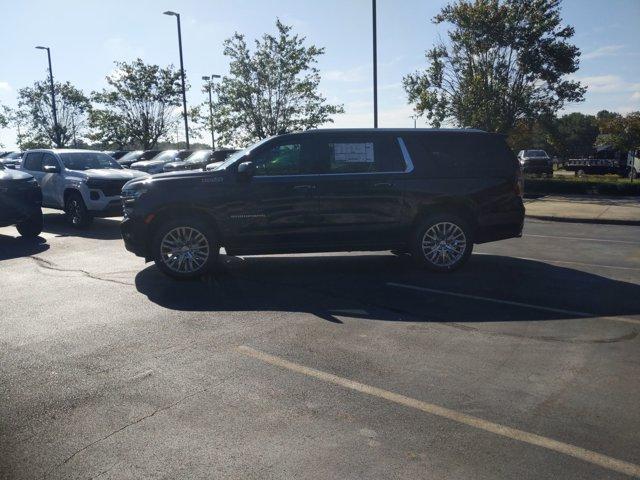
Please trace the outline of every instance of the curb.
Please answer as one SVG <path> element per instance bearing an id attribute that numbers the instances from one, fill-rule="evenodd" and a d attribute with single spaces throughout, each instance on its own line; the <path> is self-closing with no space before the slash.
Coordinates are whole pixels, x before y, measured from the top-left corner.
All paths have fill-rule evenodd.
<path id="1" fill-rule="evenodd" d="M 560 217 L 555 216 L 533 215 L 525 214 L 525 218 L 531 218 L 540 220 L 570 223 L 602 224 L 605 225 L 623 225 L 640 226 L 640 220 L 632 220 L 610 219 L 586 218 Z"/>

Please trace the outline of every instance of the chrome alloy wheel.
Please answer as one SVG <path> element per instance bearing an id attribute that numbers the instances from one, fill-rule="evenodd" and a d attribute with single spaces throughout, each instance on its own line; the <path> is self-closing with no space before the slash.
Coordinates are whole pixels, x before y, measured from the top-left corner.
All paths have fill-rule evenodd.
<path id="1" fill-rule="evenodd" d="M 162 239 L 160 245 L 161 260 L 169 269 L 177 273 L 188 274 L 195 272 L 200 269 L 207 263 L 210 253 L 210 248 L 209 243 L 205 235 L 196 229 L 191 227 L 177 227 L 166 233 Z"/>
<path id="2" fill-rule="evenodd" d="M 422 250 L 423 254 L 428 261 L 434 265 L 441 267 L 450 267 L 460 260 L 464 255 L 467 242 L 466 237 L 462 229 L 454 223 L 448 222 L 440 222 L 431 226 L 425 233 L 422 239 Z"/>
<path id="3" fill-rule="evenodd" d="M 80 203 L 77 199 L 72 199 L 69 203 L 69 214 L 71 218 L 72 225 L 80 225 L 82 218 L 82 211 Z"/>

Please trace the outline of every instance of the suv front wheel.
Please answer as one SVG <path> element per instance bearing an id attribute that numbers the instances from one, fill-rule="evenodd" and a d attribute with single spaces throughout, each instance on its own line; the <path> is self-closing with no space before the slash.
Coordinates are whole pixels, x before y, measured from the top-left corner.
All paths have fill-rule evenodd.
<path id="1" fill-rule="evenodd" d="M 157 230 L 152 243 L 154 261 L 159 269 L 169 276 L 179 279 L 191 279 L 204 274 L 213 269 L 218 259 L 219 245 L 213 230 L 206 222 L 198 218 L 187 218 L 170 220 L 162 224 Z"/>
<path id="2" fill-rule="evenodd" d="M 415 231 L 412 241 L 411 255 L 420 266 L 436 272 L 451 272 L 462 266 L 468 259 L 472 252 L 473 246 L 472 230 L 467 222 L 456 215 L 443 213 L 431 215 L 421 222 Z"/>
<path id="3" fill-rule="evenodd" d="M 81 195 L 74 191 L 73 193 L 69 194 L 65 203 L 65 212 L 69 223 L 76 228 L 86 228 L 93 222 L 93 218 L 88 211 Z"/>
<path id="4" fill-rule="evenodd" d="M 16 227 L 21 236 L 27 238 L 33 238 L 38 236 L 42 232 L 43 226 L 43 217 L 42 212 L 40 208 L 39 208 L 34 212 L 25 220 L 17 224 Z"/>

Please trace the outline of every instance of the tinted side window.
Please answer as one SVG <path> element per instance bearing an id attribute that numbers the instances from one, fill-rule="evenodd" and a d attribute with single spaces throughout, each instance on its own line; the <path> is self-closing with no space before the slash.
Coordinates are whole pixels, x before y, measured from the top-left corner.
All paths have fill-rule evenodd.
<path id="1" fill-rule="evenodd" d="M 42 166 L 43 152 L 34 152 L 32 153 L 27 153 L 25 158 L 24 165 L 24 169 L 32 171 L 42 171 Z"/>
<path id="2" fill-rule="evenodd" d="M 431 133 L 422 135 L 409 135 L 404 137 L 418 173 L 435 178 L 459 178 L 498 175 L 512 175 L 515 171 L 515 157 L 503 139 L 499 135 L 472 133 Z"/>
<path id="3" fill-rule="evenodd" d="M 402 154 L 396 137 L 380 135 L 373 136 L 356 136 L 332 137 L 324 138 L 318 141 L 318 160 L 315 169 L 317 173 L 334 174 L 357 173 L 392 172 L 402 172 L 406 168 Z"/>
<path id="4" fill-rule="evenodd" d="M 252 160 L 255 166 L 255 176 L 282 175 L 297 175 L 311 173 L 310 169 L 312 152 L 307 141 L 302 140 L 270 145 L 256 155 L 254 159 Z"/>

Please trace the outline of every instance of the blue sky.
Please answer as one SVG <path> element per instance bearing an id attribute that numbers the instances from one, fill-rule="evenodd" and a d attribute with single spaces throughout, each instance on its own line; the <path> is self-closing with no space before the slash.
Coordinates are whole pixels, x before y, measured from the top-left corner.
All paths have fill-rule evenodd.
<path id="1" fill-rule="evenodd" d="M 200 92 L 200 77 L 212 73 L 227 74 L 228 63 L 222 52 L 222 42 L 237 30 L 251 39 L 273 30 L 276 16 L 312 42 L 327 49 L 319 64 L 323 78 L 321 87 L 330 102 L 344 104 L 346 113 L 335 118 L 335 127 L 372 127 L 371 72 L 371 2 L 367 0 L 247 0 L 243 1 L 203 0 L 57 0 L 0 0 L 3 21 L 0 31 L 0 103 L 15 106 L 17 90 L 46 75 L 46 53 L 33 49 L 35 45 L 51 46 L 54 74 L 59 81 L 69 80 L 87 93 L 105 86 L 104 77 L 114 69 L 113 61 L 142 58 L 147 62 L 179 65 L 175 18 L 161 15 L 166 9 L 181 12 L 185 65 L 192 87 L 187 95 L 190 106 L 205 101 Z M 564 0 L 563 19 L 577 29 L 574 40 L 582 52 L 581 68 L 575 75 L 589 87 L 585 102 L 568 106 L 565 110 L 593 113 L 603 109 L 625 112 L 640 109 L 640 0 Z M 446 27 L 433 25 L 430 20 L 447 1 L 433 0 L 378 0 L 378 42 L 380 127 L 407 127 L 413 124 L 411 108 L 401 87 L 402 76 L 424 66 L 424 52 L 438 37 L 446 35 Z M 15 131 L 0 129 L 0 142 L 9 147 L 15 146 Z"/>

